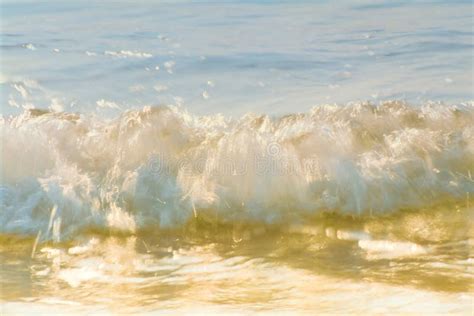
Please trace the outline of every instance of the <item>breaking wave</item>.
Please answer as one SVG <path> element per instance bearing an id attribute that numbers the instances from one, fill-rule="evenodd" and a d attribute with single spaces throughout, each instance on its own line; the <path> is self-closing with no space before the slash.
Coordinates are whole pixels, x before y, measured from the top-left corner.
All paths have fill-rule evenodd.
<path id="1" fill-rule="evenodd" d="M 302 222 L 308 217 L 324 212 L 332 212 L 357 216 L 385 214 L 404 209 L 424 209 L 438 205 L 468 205 L 474 189 L 474 102 L 451 106 L 431 103 L 419 107 L 393 101 L 380 104 L 356 103 L 343 106 L 331 105 L 317 106 L 307 113 L 292 114 L 280 117 L 248 114 L 238 119 L 227 118 L 221 115 L 195 117 L 179 107 L 146 107 L 141 110 L 124 111 L 117 119 L 108 120 L 85 114 L 48 112 L 40 110 L 29 110 L 18 116 L 1 119 L 2 167 L 0 228 L 3 233 L 9 232 L 35 234 L 41 230 L 45 233 L 68 235 L 90 226 L 130 231 L 147 227 L 166 228 L 178 227 L 196 217 L 224 223 L 241 222 L 261 222 L 271 224 Z"/>

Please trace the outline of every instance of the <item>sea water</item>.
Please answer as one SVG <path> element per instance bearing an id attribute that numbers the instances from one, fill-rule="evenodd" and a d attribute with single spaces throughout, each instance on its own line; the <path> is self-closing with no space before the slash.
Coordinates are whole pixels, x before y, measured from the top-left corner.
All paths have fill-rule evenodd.
<path id="1" fill-rule="evenodd" d="M 1 134 L 0 241 L 1 311 L 6 314 L 97 313 L 233 314 L 272 313 L 441 313 L 472 314 L 474 175 L 474 136 L 472 3 L 468 1 L 78 1 L 2 1 L 1 5 Z"/>

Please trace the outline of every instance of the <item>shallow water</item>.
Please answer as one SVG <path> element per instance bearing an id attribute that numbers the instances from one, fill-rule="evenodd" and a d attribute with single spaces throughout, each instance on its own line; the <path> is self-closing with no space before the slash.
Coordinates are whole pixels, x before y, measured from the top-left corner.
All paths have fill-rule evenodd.
<path id="1" fill-rule="evenodd" d="M 132 235 L 112 236 L 103 232 L 91 232 L 82 234 L 73 241 L 43 244 L 32 252 L 33 239 L 21 239 L 11 236 L 2 238 L 2 279 L 8 291 L 2 292 L 6 313 L 32 308 L 45 311 L 49 305 L 77 312 L 101 311 L 106 313 L 131 312 L 208 313 L 277 312 L 368 313 L 469 313 L 472 307 L 472 231 L 469 222 L 474 214 L 471 210 L 431 209 L 418 212 L 406 212 L 382 218 L 354 219 L 325 215 L 303 225 L 262 226 L 258 225 L 218 225 L 196 221 L 177 231 L 143 231 Z"/>
<path id="2" fill-rule="evenodd" d="M 188 314 L 312 314 L 316 313 L 397 314 L 473 313 L 474 119 L 472 53 L 472 2 L 464 1 L 331 2 L 327 1 L 171 1 L 141 2 L 47 1 L 40 3 L 6 0 L 1 3 L 0 143 L 1 147 L 0 226 L 0 311 L 5 314 L 97 313 Z"/>

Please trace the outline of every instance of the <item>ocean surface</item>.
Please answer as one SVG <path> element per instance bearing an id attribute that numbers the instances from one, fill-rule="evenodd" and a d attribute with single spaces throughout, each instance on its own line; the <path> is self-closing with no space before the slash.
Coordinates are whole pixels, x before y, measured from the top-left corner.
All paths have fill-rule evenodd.
<path id="1" fill-rule="evenodd" d="M 473 314 L 474 242 L 474 140 L 473 3 L 467 1 L 48 1 L 1 0 L 0 5 L 0 128 L 0 314 L 226 314 L 450 314 L 469 315 Z"/>

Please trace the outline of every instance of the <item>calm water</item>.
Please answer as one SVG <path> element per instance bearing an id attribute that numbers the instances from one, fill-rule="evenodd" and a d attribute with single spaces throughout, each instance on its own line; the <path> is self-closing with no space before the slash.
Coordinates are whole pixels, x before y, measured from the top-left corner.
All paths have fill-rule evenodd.
<path id="1" fill-rule="evenodd" d="M 311 106 L 327 103 L 367 100 L 405 99 L 419 104 L 428 100 L 453 102 L 473 100 L 472 55 L 472 1 L 337 1 L 180 1 L 142 1 L 138 4 L 127 1 L 104 2 L 100 1 L 49 1 L 41 3 L 3 0 L 2 5 L 2 107 L 5 113 L 19 113 L 7 104 L 39 108 L 56 107 L 71 111 L 117 114 L 126 109 L 152 104 L 182 104 L 193 113 L 205 114 L 214 113 L 241 115 L 249 111 L 270 114 L 309 110 Z M 100 99 L 115 103 L 120 109 L 108 109 L 108 103 L 101 107 Z"/>
<path id="2" fill-rule="evenodd" d="M 473 314 L 474 121 L 473 84 L 473 9 L 471 1 L 133 1 L 1 1 L 0 100 L 1 107 L 0 266 L 0 311 L 5 314 L 123 314 L 313 314 L 317 313 L 396 314 Z"/>

